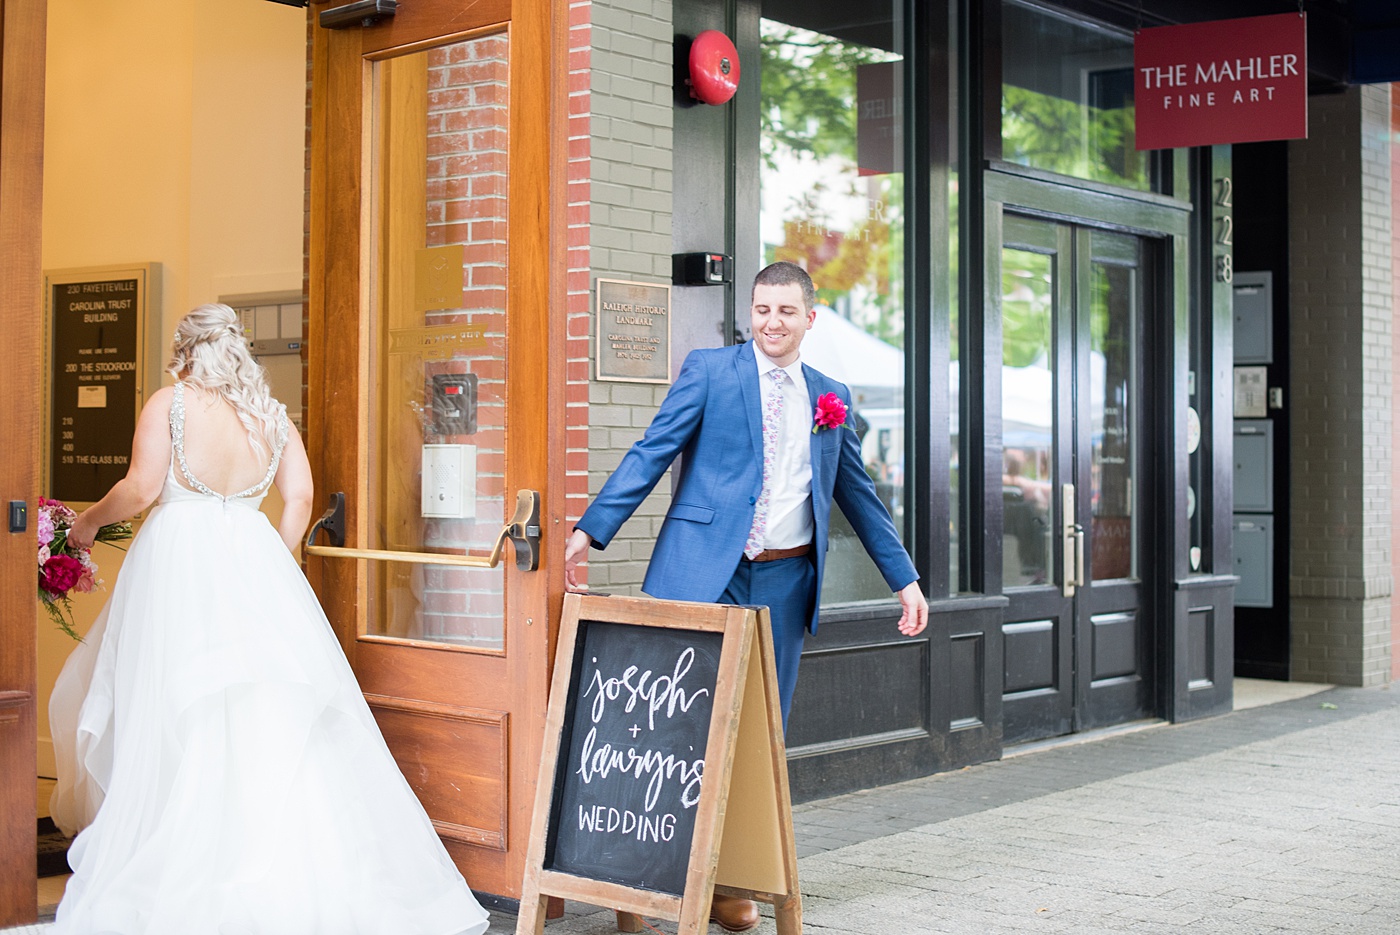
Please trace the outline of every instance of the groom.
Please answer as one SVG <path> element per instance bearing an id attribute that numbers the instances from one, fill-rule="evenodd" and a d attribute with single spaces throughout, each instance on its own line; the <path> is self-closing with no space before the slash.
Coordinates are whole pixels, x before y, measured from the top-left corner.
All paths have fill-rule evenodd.
<path id="1" fill-rule="evenodd" d="M 815 319 L 815 290 L 809 275 L 794 263 L 778 262 L 763 269 L 754 281 L 751 309 L 752 341 L 741 345 L 692 351 L 642 439 L 631 447 L 565 543 L 566 586 L 579 589 L 577 571 L 591 545 L 603 549 L 678 456 L 682 456 L 672 502 L 657 539 L 643 585 L 644 593 L 663 599 L 769 606 L 783 721 L 786 727 L 806 629 L 815 632 L 833 500 L 839 505 L 902 606 L 898 631 L 912 637 L 926 628 L 927 603 L 917 584 L 918 576 L 863 465 L 858 437 L 847 421 L 850 395 L 846 387 L 799 361 L 799 346 Z M 711 917 L 729 931 L 743 931 L 758 925 L 757 907 L 749 901 L 716 896 Z"/>
<path id="2" fill-rule="evenodd" d="M 577 569 L 591 545 L 602 550 L 679 455 L 679 479 L 647 569 L 642 591 L 656 598 L 770 606 L 784 725 L 789 714 L 805 630 L 815 631 L 833 499 L 840 506 L 903 608 L 898 631 L 912 637 L 927 625 L 927 603 L 916 583 L 918 576 L 864 467 L 857 436 L 846 417 L 849 404 L 848 388 L 798 361 L 800 344 L 815 320 L 815 290 L 809 275 L 795 263 L 777 262 L 760 271 L 753 285 L 751 313 L 753 340 L 742 345 L 692 351 L 641 441 L 633 445 L 577 524 L 565 547 L 565 580 L 569 588 L 578 588 Z"/>

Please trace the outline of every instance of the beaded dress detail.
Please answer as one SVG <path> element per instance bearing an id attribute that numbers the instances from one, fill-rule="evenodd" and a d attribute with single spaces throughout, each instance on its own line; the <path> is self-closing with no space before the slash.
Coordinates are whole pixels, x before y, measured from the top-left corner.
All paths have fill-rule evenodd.
<path id="1" fill-rule="evenodd" d="M 50 803 L 55 822 L 68 834 L 78 833 L 67 858 L 74 869 L 50 935 L 481 935 L 489 923 L 389 752 L 314 592 L 259 505 L 275 477 L 291 429 L 280 408 L 266 473 L 256 485 L 228 496 L 217 493 L 192 475 L 186 456 L 185 387 L 176 384 L 170 412 L 171 453 L 162 493 L 128 549 L 105 608 L 70 656 L 55 686 L 49 713 L 60 780 Z"/>
<path id="2" fill-rule="evenodd" d="M 209 488 L 196 478 L 188 466 L 184 446 L 185 407 L 184 402 L 184 384 L 178 381 L 174 386 L 169 420 L 173 452 L 172 469 L 177 462 L 182 474 L 190 488 L 200 493 L 225 501 L 256 498 L 260 501 L 272 484 L 280 464 L 280 459 L 288 437 L 288 422 L 285 405 L 278 404 L 277 433 L 270 462 L 265 475 L 259 483 L 235 494 L 223 495 Z"/>

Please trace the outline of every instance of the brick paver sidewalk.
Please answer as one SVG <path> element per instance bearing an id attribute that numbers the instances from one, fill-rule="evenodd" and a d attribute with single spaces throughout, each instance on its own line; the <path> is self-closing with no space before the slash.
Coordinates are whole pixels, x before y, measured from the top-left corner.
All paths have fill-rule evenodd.
<path id="1" fill-rule="evenodd" d="M 1400 933 L 1400 689 L 1335 689 L 1309 697 L 1183 725 L 1162 725 L 799 806 L 794 810 L 806 932 L 833 935 L 952 933 L 956 935 L 1139 933 L 1363 933 Z M 612 913 L 570 902 L 566 918 L 548 924 L 551 935 L 612 935 Z M 515 916 L 496 911 L 489 935 L 513 933 Z M 34 926 L 5 935 L 43 935 L 49 926 Z M 765 916 L 759 935 L 776 932 L 772 919 Z M 652 920 L 661 932 L 675 933 L 675 924 Z"/>

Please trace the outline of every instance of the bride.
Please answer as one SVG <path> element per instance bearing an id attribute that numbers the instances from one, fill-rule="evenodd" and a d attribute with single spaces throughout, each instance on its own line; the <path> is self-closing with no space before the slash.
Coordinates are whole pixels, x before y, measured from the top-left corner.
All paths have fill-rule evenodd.
<path id="1" fill-rule="evenodd" d="M 323 612 L 290 553 L 310 519 L 312 484 L 306 451 L 250 354 L 235 312 L 225 305 L 203 305 L 189 313 L 177 327 L 169 370 L 179 382 L 155 392 L 139 416 L 128 475 L 74 522 L 68 541 L 89 547 L 99 526 L 133 516 L 157 501 L 132 544 L 107 604 L 60 674 L 49 708 L 60 775 L 50 810 L 65 834 L 79 833 L 68 855 L 73 872 L 56 916 L 56 935 L 480 935 L 487 920 L 391 757 Z M 272 484 L 286 503 L 277 530 L 257 508 Z"/>

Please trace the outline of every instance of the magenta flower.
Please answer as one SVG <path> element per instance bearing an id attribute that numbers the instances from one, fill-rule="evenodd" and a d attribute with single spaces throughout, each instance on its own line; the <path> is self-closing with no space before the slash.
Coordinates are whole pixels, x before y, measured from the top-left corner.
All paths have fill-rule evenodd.
<path id="1" fill-rule="evenodd" d="M 40 587 L 56 597 L 64 595 L 80 581 L 86 570 L 81 561 L 69 555 L 61 554 L 50 557 L 40 572 Z"/>
<path id="2" fill-rule="evenodd" d="M 813 431 L 814 435 L 818 430 L 840 427 L 845 424 L 848 412 L 846 404 L 833 392 L 828 392 L 818 397 L 816 407 Z"/>

